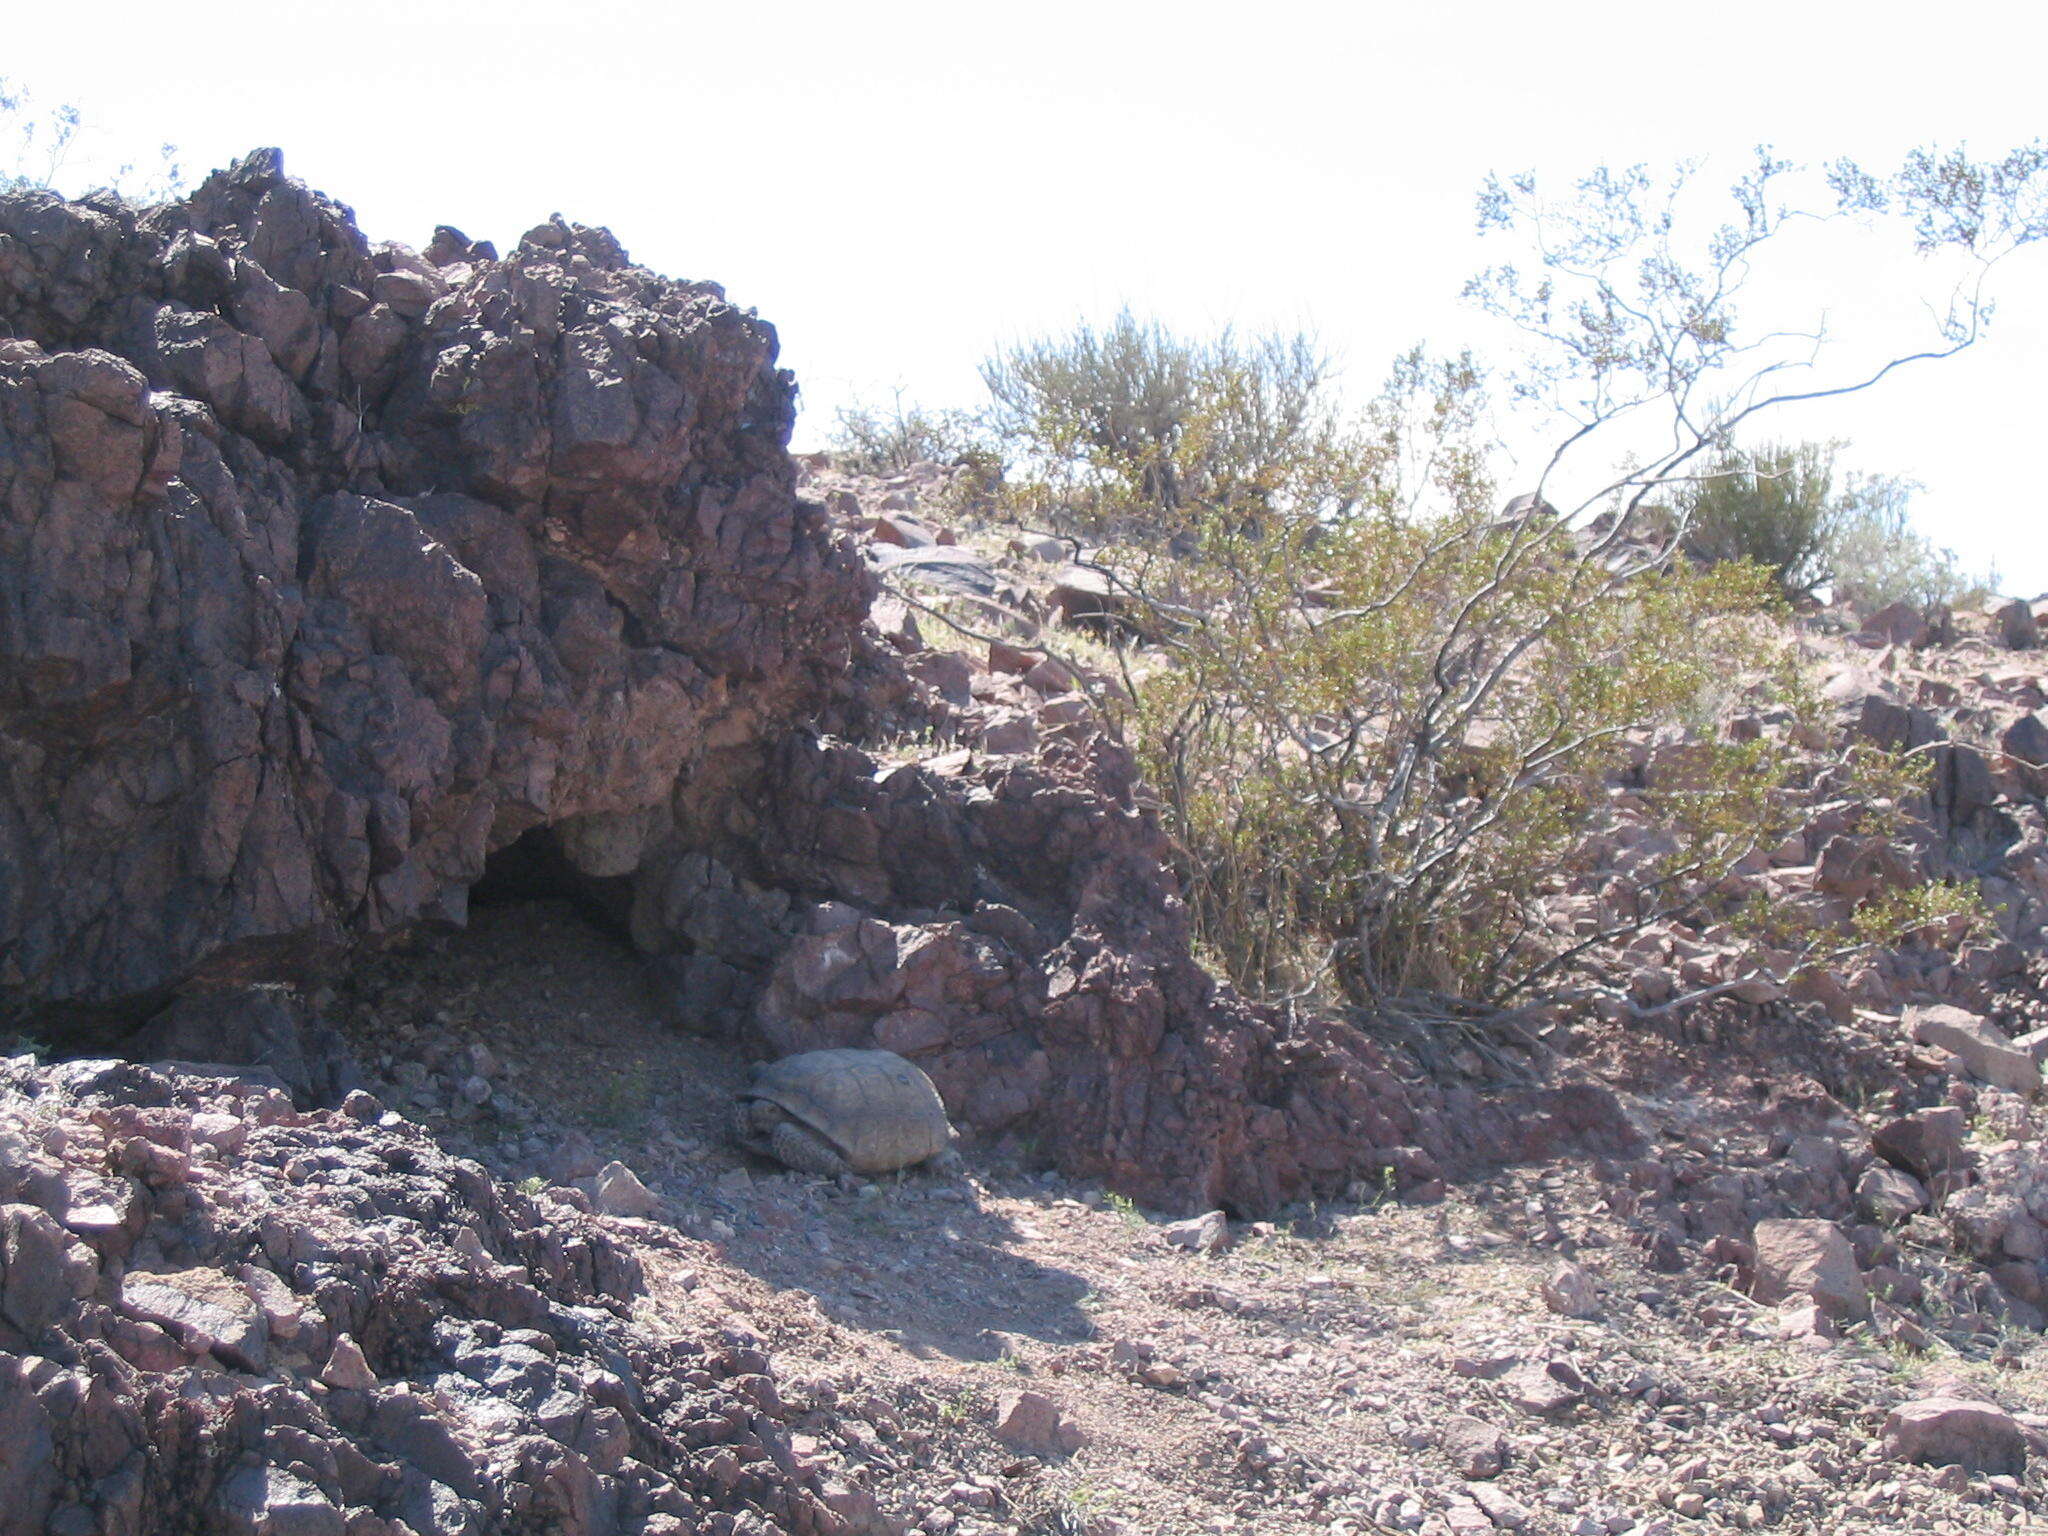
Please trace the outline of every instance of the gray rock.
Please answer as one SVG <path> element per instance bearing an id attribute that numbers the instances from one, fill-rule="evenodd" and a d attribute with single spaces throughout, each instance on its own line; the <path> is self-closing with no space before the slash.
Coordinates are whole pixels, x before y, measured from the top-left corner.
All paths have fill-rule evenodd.
<path id="1" fill-rule="evenodd" d="M 46 1212 L 33 1206 L 14 1204 L 0 1206 L 0 1317 L 31 1340 L 41 1335 L 72 1305 L 82 1289 L 71 1257 L 72 1237 Z"/>
<path id="2" fill-rule="evenodd" d="M 131 1271 L 122 1278 L 119 1305 L 127 1315 L 162 1327 L 195 1354 L 212 1352 L 226 1364 L 261 1373 L 268 1360 L 268 1330 L 266 1320 L 244 1284 L 216 1270 L 195 1268 L 159 1274 Z"/>
<path id="3" fill-rule="evenodd" d="M 647 1217 L 659 1209 L 660 1199 L 649 1190 L 633 1171 L 621 1162 L 613 1161 L 604 1166 L 596 1176 L 594 1200 L 597 1209 L 608 1215 L 628 1217 Z"/>
<path id="4" fill-rule="evenodd" d="M 1875 1162 L 1859 1179 L 1855 1192 L 1857 1210 L 1865 1219 L 1887 1225 L 1893 1225 L 1929 1207 L 1926 1189 L 1909 1173 Z"/>
<path id="5" fill-rule="evenodd" d="M 1556 1266 L 1545 1278 L 1540 1288 L 1543 1301 L 1550 1311 L 1562 1316 L 1584 1320 L 1598 1318 L 1603 1310 L 1597 1282 L 1584 1268 L 1565 1261 Z"/>
<path id="6" fill-rule="evenodd" d="M 1229 1243 L 1228 1219 L 1223 1211 L 1214 1210 L 1195 1217 L 1166 1224 L 1160 1230 L 1163 1240 L 1169 1245 L 1200 1254 L 1214 1254 Z"/>
<path id="7" fill-rule="evenodd" d="M 1989 615 L 1993 634 L 2004 648 L 2014 650 L 2026 650 L 2038 647 L 2040 640 L 2036 619 L 2031 606 L 2022 599 L 2013 599 L 1995 608 Z"/>
<path id="8" fill-rule="evenodd" d="M 358 1344 L 347 1333 L 336 1336 L 327 1362 L 320 1372 L 320 1380 L 327 1386 L 341 1390 L 368 1391 L 377 1386 L 377 1378 L 368 1365 Z"/>

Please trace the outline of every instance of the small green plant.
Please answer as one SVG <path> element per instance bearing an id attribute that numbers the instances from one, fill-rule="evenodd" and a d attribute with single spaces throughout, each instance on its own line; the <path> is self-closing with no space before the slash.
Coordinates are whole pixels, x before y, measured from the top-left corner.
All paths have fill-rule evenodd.
<path id="1" fill-rule="evenodd" d="M 941 1423 L 952 1428 L 967 1423 L 974 1417 L 979 1405 L 977 1397 L 970 1391 L 963 1390 L 943 1397 L 938 1404 L 937 1415 Z"/>
<path id="2" fill-rule="evenodd" d="M 521 1193 L 531 1197 L 536 1197 L 548 1187 L 548 1181 L 545 1177 L 538 1175 L 531 1175 L 519 1181 L 516 1187 Z"/>
<path id="3" fill-rule="evenodd" d="M 1105 1206 L 1128 1225 L 1143 1226 L 1147 1224 L 1144 1216 L 1130 1197 L 1115 1191 L 1110 1191 L 1105 1194 Z"/>
<path id="4" fill-rule="evenodd" d="M 616 1070 L 604 1083 L 586 1114 L 591 1124 L 616 1132 L 638 1133 L 646 1129 L 652 1111 L 653 1091 L 651 1078 L 642 1068 Z"/>

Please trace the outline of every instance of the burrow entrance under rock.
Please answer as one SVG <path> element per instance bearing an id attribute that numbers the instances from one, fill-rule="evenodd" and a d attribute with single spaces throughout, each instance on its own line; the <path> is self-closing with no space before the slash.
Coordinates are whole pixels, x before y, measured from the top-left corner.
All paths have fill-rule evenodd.
<path id="1" fill-rule="evenodd" d="M 483 874 L 467 892 L 470 910 L 544 901 L 563 901 L 596 926 L 623 939 L 628 936 L 633 889 L 632 876 L 596 877 L 577 870 L 565 853 L 555 827 L 538 824 L 487 857 Z"/>

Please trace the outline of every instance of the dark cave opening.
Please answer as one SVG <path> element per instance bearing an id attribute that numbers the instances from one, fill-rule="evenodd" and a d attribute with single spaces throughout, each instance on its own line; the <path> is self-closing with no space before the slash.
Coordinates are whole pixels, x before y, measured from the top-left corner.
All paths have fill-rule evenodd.
<path id="1" fill-rule="evenodd" d="M 471 908 L 562 901 L 605 934 L 630 944 L 630 916 L 633 897 L 632 876 L 596 877 L 576 869 L 564 852 L 554 828 L 546 824 L 534 826 L 487 857 L 484 872 L 468 893 Z"/>

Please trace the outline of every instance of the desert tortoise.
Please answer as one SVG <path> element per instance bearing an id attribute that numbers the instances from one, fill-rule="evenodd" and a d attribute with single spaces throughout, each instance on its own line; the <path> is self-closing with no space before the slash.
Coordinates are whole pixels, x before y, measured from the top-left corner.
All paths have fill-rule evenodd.
<path id="1" fill-rule="evenodd" d="M 797 1170 L 831 1176 L 848 1173 L 877 1174 L 948 1156 L 953 1135 L 942 1101 L 927 1075 L 903 1057 L 884 1050 L 830 1049 L 798 1054 L 758 1067 L 751 1084 L 739 1094 L 734 1110 L 734 1131 L 740 1143 Z"/>

